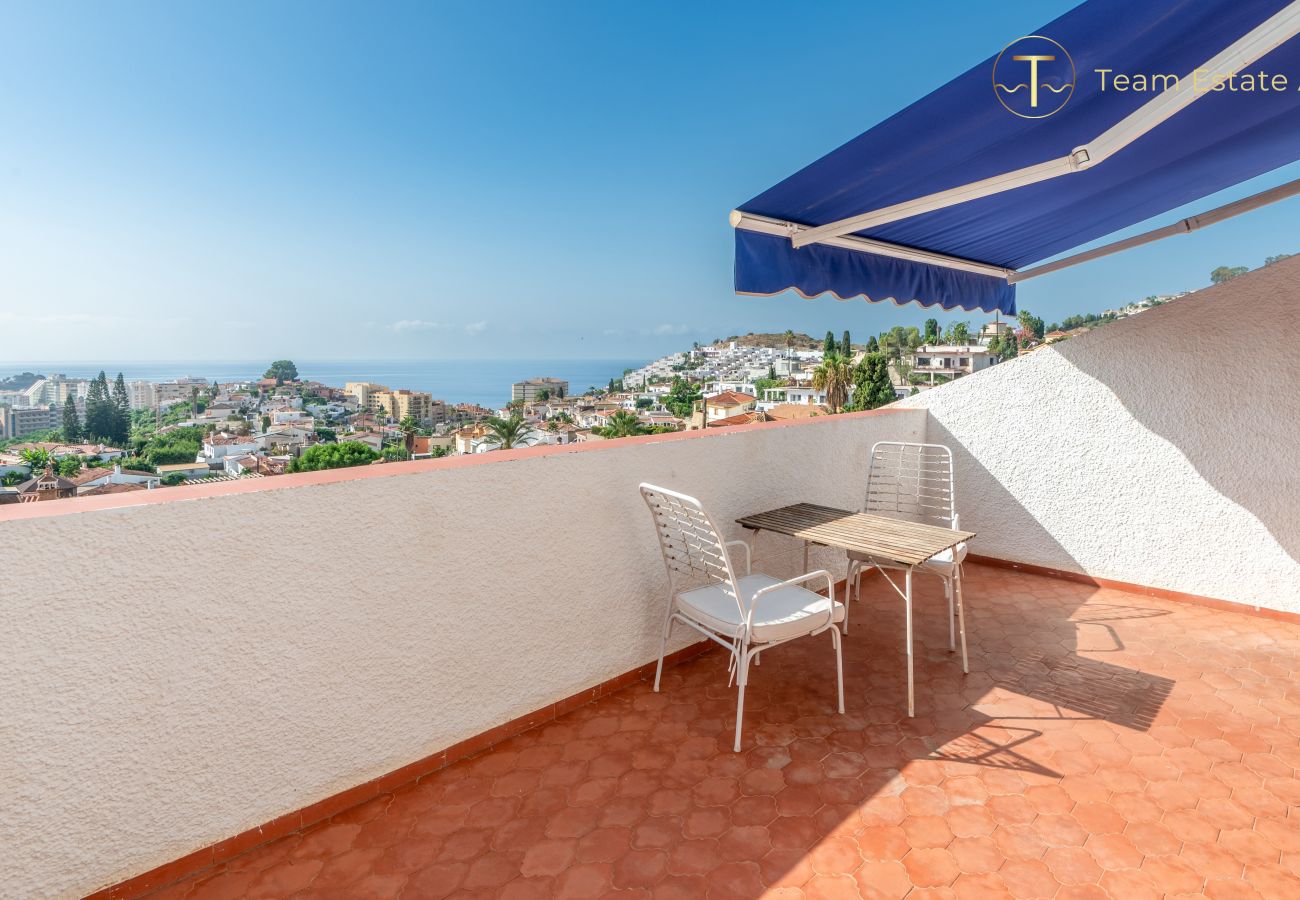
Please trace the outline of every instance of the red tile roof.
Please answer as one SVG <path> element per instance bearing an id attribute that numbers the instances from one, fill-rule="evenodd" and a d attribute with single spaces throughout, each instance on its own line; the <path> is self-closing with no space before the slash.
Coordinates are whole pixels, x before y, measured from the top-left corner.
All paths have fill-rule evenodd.
<path id="1" fill-rule="evenodd" d="M 718 394 L 706 398 L 709 405 L 726 407 L 731 406 L 739 406 L 755 402 L 756 398 L 750 395 L 733 391 L 725 391 Z"/>

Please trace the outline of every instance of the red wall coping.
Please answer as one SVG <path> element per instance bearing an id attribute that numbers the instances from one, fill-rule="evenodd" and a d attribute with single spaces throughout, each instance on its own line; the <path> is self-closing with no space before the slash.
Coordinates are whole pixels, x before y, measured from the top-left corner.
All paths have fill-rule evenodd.
<path id="1" fill-rule="evenodd" d="M 286 489 L 463 468 L 541 457 L 610 450 L 644 444 L 672 443 L 686 440 L 722 438 L 765 429 L 807 427 L 859 418 L 925 411 L 911 408 L 882 408 L 874 410 L 813 417 L 804 419 L 746 424 L 713 430 L 704 429 L 557 445 L 536 446 L 423 460 L 387 463 L 194 485 L 186 485 L 142 491 L 44 501 L 0 505 L 0 522 L 54 517 L 89 512 Z"/>

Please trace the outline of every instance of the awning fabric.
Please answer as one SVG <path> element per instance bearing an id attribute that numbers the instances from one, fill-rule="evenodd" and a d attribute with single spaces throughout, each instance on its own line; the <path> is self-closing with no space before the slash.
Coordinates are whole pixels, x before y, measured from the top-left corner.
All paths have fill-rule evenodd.
<path id="1" fill-rule="evenodd" d="M 1032 33 L 1050 38 L 1068 50 L 1077 72 L 1073 94 L 1059 111 L 1041 120 L 1016 117 L 997 100 L 991 77 L 998 50 L 963 75 L 739 207 L 741 212 L 808 226 L 822 225 L 1064 156 L 1092 140 L 1159 93 L 1104 89 L 1097 68 L 1128 75 L 1162 73 L 1185 76 L 1287 5 L 1285 0 L 1090 0 Z M 1286 75 L 1286 91 L 1212 91 L 1095 167 L 857 232 L 859 236 L 1013 270 L 1024 267 L 1300 159 L 1300 37 L 1287 41 L 1244 71 Z M 791 288 L 808 297 L 830 292 L 838 297 L 1014 313 L 1016 288 L 1003 278 L 819 244 L 794 249 L 786 237 L 736 228 L 735 287 L 738 293 L 770 294 Z"/>

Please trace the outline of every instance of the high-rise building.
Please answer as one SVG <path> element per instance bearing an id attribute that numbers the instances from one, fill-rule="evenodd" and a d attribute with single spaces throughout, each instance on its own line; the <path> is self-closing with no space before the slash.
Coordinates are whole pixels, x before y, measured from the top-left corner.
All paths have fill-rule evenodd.
<path id="1" fill-rule="evenodd" d="M 128 383 L 128 392 L 132 409 L 154 409 L 158 404 L 158 395 L 157 386 L 151 382 L 139 380 Z"/>
<path id="2" fill-rule="evenodd" d="M 52 404 L 61 404 L 70 397 L 83 399 L 88 395 L 89 383 L 88 379 L 71 379 L 61 374 L 53 374 L 32 384 L 25 392 L 28 405 L 32 407 L 45 406 Z"/>

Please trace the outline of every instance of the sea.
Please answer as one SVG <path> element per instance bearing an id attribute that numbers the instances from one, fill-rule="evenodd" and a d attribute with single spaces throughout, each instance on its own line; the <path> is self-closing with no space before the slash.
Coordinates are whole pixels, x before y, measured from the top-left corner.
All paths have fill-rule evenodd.
<path id="1" fill-rule="evenodd" d="M 510 400 L 512 383 L 532 378 L 551 377 L 569 381 L 571 394 L 580 394 L 593 387 L 603 387 L 629 369 L 640 368 L 650 360 L 641 359 L 477 359 L 411 360 L 323 360 L 295 359 L 300 378 L 341 388 L 346 381 L 369 381 L 392 388 L 425 391 L 449 403 L 474 403 L 490 408 L 499 408 Z M 220 382 L 260 378 L 271 361 L 188 360 L 182 361 L 117 362 L 0 361 L 0 379 L 27 371 L 44 375 L 61 374 L 73 378 L 93 378 L 103 369 L 111 381 L 121 371 L 126 381 L 144 380 L 158 382 L 189 376 Z"/>

